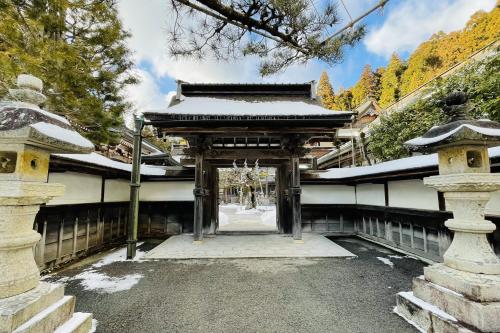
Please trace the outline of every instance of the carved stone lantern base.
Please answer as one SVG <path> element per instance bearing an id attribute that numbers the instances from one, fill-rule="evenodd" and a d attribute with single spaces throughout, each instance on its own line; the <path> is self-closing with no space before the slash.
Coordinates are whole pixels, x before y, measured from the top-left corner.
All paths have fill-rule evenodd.
<path id="1" fill-rule="evenodd" d="M 35 182 L 9 181 L 0 181 L 0 271 L 0 299 L 20 294 L 36 287 L 39 280 L 39 271 L 34 259 L 32 247 L 39 241 L 40 235 L 33 230 L 33 224 L 40 205 L 47 202 L 53 197 L 62 195 L 64 191 L 64 186 L 60 184 L 54 184 Z"/>
<path id="2" fill-rule="evenodd" d="M 493 232 L 496 227 L 493 223 L 484 219 L 484 209 L 490 198 L 490 192 L 500 189 L 500 174 L 480 173 L 465 173 L 434 176 L 424 179 L 424 184 L 444 193 L 447 209 L 453 212 L 454 218 L 446 221 L 445 225 L 455 233 L 452 243 L 443 256 L 445 265 L 462 271 L 481 274 L 500 274 L 500 258 L 497 257 L 487 239 L 487 234 Z"/>
<path id="3" fill-rule="evenodd" d="M 458 332 L 462 333 L 477 332 L 500 332 L 500 275 L 494 275 L 470 273 L 454 269 L 442 264 L 435 264 L 424 269 L 424 275 L 413 279 L 412 292 L 400 292 L 397 296 L 397 305 L 394 311 L 419 328 L 423 332 Z"/>
<path id="4" fill-rule="evenodd" d="M 75 296 L 64 296 L 64 286 L 61 284 L 42 282 L 35 288 L 22 294 L 7 298 L 0 299 L 0 333 L 8 333 L 12 332 L 19 333 L 61 332 L 68 333 L 86 333 L 91 331 L 92 325 L 92 314 L 88 313 L 74 313 L 75 300 Z"/>

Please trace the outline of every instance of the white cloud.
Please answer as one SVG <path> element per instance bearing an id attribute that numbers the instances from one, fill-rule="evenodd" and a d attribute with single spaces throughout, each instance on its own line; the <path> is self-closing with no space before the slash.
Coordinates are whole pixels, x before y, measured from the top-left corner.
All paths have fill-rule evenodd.
<path id="1" fill-rule="evenodd" d="M 434 33 L 441 31 L 448 32 L 461 29 L 465 24 L 473 13 L 481 9 L 488 11 L 492 9 L 495 5 L 496 0 L 443 0 L 439 1 L 433 0 L 409 0 L 401 2 L 389 12 L 387 18 L 381 26 L 372 29 L 365 39 L 364 43 L 367 49 L 373 53 L 384 56 L 388 58 L 394 52 L 412 51 L 422 42 L 426 40 Z"/>
<path id="2" fill-rule="evenodd" d="M 134 108 L 131 112 L 124 115 L 126 125 L 132 128 L 132 113 L 142 113 L 147 110 L 165 108 L 168 104 L 170 100 L 172 92 L 165 94 L 162 93 L 155 79 L 149 72 L 139 69 L 135 69 L 135 74 L 141 82 L 135 85 L 130 85 L 125 88 L 124 95 L 126 100 L 134 104 Z"/>

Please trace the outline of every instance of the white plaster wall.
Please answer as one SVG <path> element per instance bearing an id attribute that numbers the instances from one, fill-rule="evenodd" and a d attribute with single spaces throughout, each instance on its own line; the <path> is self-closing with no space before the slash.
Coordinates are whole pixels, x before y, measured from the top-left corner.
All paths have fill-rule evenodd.
<path id="1" fill-rule="evenodd" d="M 61 205 L 72 204 L 95 203 L 100 202 L 101 196 L 101 186 L 102 180 L 101 176 L 84 174 L 83 173 L 67 172 L 62 173 L 49 173 L 49 183 L 59 183 L 65 185 L 65 193 L 62 197 L 57 197 L 49 201 L 47 205 Z"/>
<path id="2" fill-rule="evenodd" d="M 500 191 L 495 191 L 497 192 L 493 192 L 490 200 L 486 206 L 486 209 L 485 214 L 490 215 L 500 216 Z"/>
<path id="3" fill-rule="evenodd" d="M 193 188 L 194 190 L 194 182 L 186 181 L 171 181 L 167 182 L 142 182 L 140 190 L 140 201 L 194 201 Z"/>
<path id="4" fill-rule="evenodd" d="M 394 207 L 435 210 L 439 210 L 438 191 L 424 185 L 422 180 L 416 179 L 418 180 L 408 180 L 392 181 L 388 182 L 389 206 Z"/>
<path id="5" fill-rule="evenodd" d="M 104 202 L 126 202 L 130 201 L 130 181 L 122 179 L 105 179 L 105 183 Z"/>
<path id="6" fill-rule="evenodd" d="M 371 205 L 381 206 L 385 206 L 385 202 L 384 185 L 382 184 L 373 184 L 367 183 L 369 184 L 360 184 L 356 185 L 356 199 L 358 204 Z"/>
<path id="7" fill-rule="evenodd" d="M 302 185 L 301 204 L 355 204 L 355 186 L 337 185 Z"/>

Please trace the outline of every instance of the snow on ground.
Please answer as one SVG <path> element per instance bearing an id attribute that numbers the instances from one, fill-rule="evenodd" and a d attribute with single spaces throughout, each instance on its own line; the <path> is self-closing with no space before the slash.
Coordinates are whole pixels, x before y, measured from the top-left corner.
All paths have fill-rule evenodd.
<path id="1" fill-rule="evenodd" d="M 271 211 L 276 210 L 276 205 L 268 205 L 266 206 L 262 205 L 258 205 L 257 208 L 258 210 L 263 211 Z"/>
<path id="2" fill-rule="evenodd" d="M 379 260 L 385 264 L 391 267 L 392 268 L 394 268 L 394 264 L 390 259 L 382 257 L 375 257 Z"/>
<path id="3" fill-rule="evenodd" d="M 98 321 L 96 319 L 92 319 L 92 323 L 91 330 L 90 329 L 89 333 L 95 333 L 97 329 Z"/>
<path id="4" fill-rule="evenodd" d="M 142 274 L 129 274 L 118 277 L 113 277 L 108 275 L 104 272 L 99 272 L 98 269 L 116 262 L 142 262 L 146 261 L 143 257 L 148 253 L 137 249 L 135 258 L 131 260 L 126 260 L 126 247 L 124 247 L 112 252 L 80 273 L 72 277 L 66 276 L 60 278 L 55 282 L 66 283 L 70 281 L 78 281 L 81 286 L 86 290 L 91 291 L 95 291 L 102 294 L 113 293 L 120 291 L 128 290 L 138 283 L 143 276 Z M 54 277 L 54 274 L 43 276 L 42 280 L 49 278 Z M 139 246 L 143 244 L 142 241 L 136 245 Z"/>
<path id="5" fill-rule="evenodd" d="M 263 213 L 259 210 L 255 208 L 251 208 L 253 209 L 243 209 L 239 210 L 234 214 L 241 215 L 259 215 Z"/>
<path id="6" fill-rule="evenodd" d="M 229 219 L 227 215 L 223 212 L 220 209 L 219 212 L 219 226 L 224 226 L 228 224 L 229 224 Z"/>
<path id="7" fill-rule="evenodd" d="M 99 261 L 96 263 L 92 265 L 92 267 L 99 268 L 112 263 L 116 262 L 131 261 L 140 262 L 144 261 L 143 258 L 146 253 L 147 252 L 141 251 L 138 247 L 136 250 L 136 256 L 131 260 L 127 260 L 126 257 L 127 248 L 125 247 L 124 247 L 120 249 L 109 254 L 104 257 Z M 137 247 L 141 246 L 144 242 L 139 242 L 138 244 L 137 242 Z"/>
<path id="8" fill-rule="evenodd" d="M 276 209 L 274 209 L 272 210 L 267 211 L 261 215 L 261 220 L 264 225 L 276 226 Z M 274 206 L 273 206 L 274 208 L 276 207 Z"/>
<path id="9" fill-rule="evenodd" d="M 88 291 L 95 291 L 102 294 L 108 294 L 131 289 L 135 285 L 136 285 L 143 276 L 142 274 L 130 274 L 119 277 L 113 277 L 106 275 L 108 274 L 98 272 L 92 269 L 86 270 L 69 279 L 72 280 L 77 280 L 84 289 Z"/>
<path id="10" fill-rule="evenodd" d="M 233 223 L 237 223 L 241 219 L 233 217 L 234 215 L 245 216 L 254 219 L 257 224 L 261 223 L 262 225 L 271 226 L 276 226 L 276 206 L 274 205 L 265 206 L 261 205 L 257 206 L 257 208 L 247 209 L 243 205 L 231 204 L 221 205 L 219 209 L 219 226 L 224 226 Z M 248 222 L 248 219 L 244 220 L 244 221 Z"/>

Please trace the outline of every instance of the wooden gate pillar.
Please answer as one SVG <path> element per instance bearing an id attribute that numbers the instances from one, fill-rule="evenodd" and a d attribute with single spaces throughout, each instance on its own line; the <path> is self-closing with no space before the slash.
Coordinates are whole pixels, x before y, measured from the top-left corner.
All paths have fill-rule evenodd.
<path id="1" fill-rule="evenodd" d="M 193 226 L 194 240 L 196 242 L 201 242 L 203 239 L 203 211 L 205 191 L 203 187 L 203 151 L 200 149 L 198 149 L 195 154 L 195 187 L 193 191 L 195 199 L 194 206 L 194 222 Z"/>
<path id="2" fill-rule="evenodd" d="M 295 241 L 302 242 L 301 210 L 301 196 L 300 177 L 299 160 L 299 156 L 294 156 L 291 158 L 292 170 L 291 184 L 290 191 L 290 196 L 292 205 L 293 228 L 292 226 L 293 237 Z"/>

